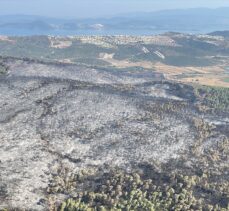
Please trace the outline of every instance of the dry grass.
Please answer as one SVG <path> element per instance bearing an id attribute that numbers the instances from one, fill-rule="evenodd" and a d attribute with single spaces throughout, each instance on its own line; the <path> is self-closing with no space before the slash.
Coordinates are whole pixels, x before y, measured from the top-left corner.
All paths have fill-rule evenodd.
<path id="1" fill-rule="evenodd" d="M 220 77 L 218 78 L 213 75 L 205 76 L 204 75 L 200 77 L 190 78 L 186 78 L 180 81 L 188 83 L 194 83 L 204 85 L 220 87 L 224 87 L 229 88 L 229 83 L 225 82 L 222 77 Z"/>
<path id="2" fill-rule="evenodd" d="M 158 72 L 163 73 L 166 78 L 170 80 L 173 80 L 185 83 L 192 83 L 204 85 L 224 87 L 229 87 L 229 83 L 223 80 L 227 77 L 224 68 L 220 66 L 197 67 L 181 67 L 166 65 L 162 63 L 154 63 L 146 61 L 136 62 L 134 62 L 126 60 L 118 60 L 111 58 L 105 57 L 101 58 L 101 59 L 105 61 L 110 63 L 110 64 L 119 68 L 133 67 L 137 66 L 145 68 L 151 68 L 157 71 Z"/>

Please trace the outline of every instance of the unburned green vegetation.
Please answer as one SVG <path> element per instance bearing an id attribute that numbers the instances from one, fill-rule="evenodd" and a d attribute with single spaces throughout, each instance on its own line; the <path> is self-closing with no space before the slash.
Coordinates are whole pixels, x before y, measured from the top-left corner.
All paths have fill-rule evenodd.
<path id="1" fill-rule="evenodd" d="M 211 108 L 221 110 L 228 110 L 229 108 L 229 88 L 212 87 L 204 86 L 197 86 L 199 87 L 195 87 L 195 92 L 196 96 L 202 100 L 203 104 Z"/>
<path id="2" fill-rule="evenodd" d="M 229 182 L 224 184 L 225 195 L 223 191 L 220 194 L 211 183 L 207 173 L 202 173 L 194 175 L 186 175 L 175 173 L 164 173 L 158 172 L 151 166 L 146 166 L 145 172 L 137 171 L 132 173 L 128 173 L 122 170 L 116 168 L 109 171 L 97 171 L 93 173 L 84 170 L 78 174 L 72 175 L 63 179 L 56 178 L 51 182 L 51 186 L 49 189 L 49 193 L 64 193 L 69 195 L 70 197 L 60 205 L 58 209 L 62 211 L 82 210 L 83 211 L 101 211 L 110 210 L 114 211 L 139 210 L 143 211 L 166 210 L 220 210 L 225 211 L 229 209 L 228 205 L 229 201 L 228 194 Z M 82 189 L 73 196 L 72 198 L 71 195 L 76 189 Z M 64 183 L 67 188 L 62 188 Z"/>
<path id="3" fill-rule="evenodd" d="M 3 74 L 5 74 L 7 72 L 7 68 L 2 62 L 1 64 L 1 59 L 0 62 L 0 75 Z"/>
<path id="4" fill-rule="evenodd" d="M 229 77 L 228 77 L 223 80 L 223 81 L 229 83 Z"/>

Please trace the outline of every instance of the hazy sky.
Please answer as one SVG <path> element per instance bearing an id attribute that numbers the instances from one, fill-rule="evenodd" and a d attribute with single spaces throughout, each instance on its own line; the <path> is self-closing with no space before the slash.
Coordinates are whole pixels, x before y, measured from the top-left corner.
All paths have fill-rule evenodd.
<path id="1" fill-rule="evenodd" d="M 47 16 L 56 17 L 86 17 L 111 16 L 116 14 L 133 12 L 138 11 L 150 11 L 170 9 L 181 8 L 206 7 L 214 8 L 221 7 L 229 7 L 229 0 L 0 0 L 0 15 L 15 14 L 27 14 Z"/>

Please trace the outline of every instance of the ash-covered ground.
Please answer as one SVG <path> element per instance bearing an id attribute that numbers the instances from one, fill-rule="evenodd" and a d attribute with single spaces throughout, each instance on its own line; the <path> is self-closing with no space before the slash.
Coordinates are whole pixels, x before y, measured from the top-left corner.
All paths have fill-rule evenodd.
<path id="1" fill-rule="evenodd" d="M 9 59 L 4 61 L 8 68 L 7 74 L 0 76 L 0 208 L 12 208 L 42 210 L 48 210 L 47 189 L 51 178 L 57 173 L 59 166 L 66 166 L 74 171 L 90 167 L 99 168 L 105 165 L 113 167 L 117 166 L 126 169 L 130 169 L 140 163 L 156 163 L 157 167 L 169 165 L 169 169 L 178 168 L 178 164 L 190 169 L 198 165 L 199 159 L 206 153 L 206 149 L 212 149 L 217 148 L 218 144 L 228 139 L 228 113 L 213 113 L 201 111 L 198 107 L 198 101 L 191 86 L 165 81 L 163 75 L 150 70 L 133 71 L 101 70 L 82 66 L 72 65 L 50 64 L 28 61 Z M 228 172 L 224 171 L 221 179 L 228 180 Z M 195 146 L 198 150 L 197 155 L 190 152 Z M 228 167 L 228 159 L 220 164 Z M 215 162 L 212 167 L 219 164 Z"/>

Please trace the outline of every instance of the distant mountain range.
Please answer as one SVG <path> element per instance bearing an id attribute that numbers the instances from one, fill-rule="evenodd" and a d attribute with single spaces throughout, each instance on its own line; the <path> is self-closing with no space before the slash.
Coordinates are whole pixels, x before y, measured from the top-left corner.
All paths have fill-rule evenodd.
<path id="1" fill-rule="evenodd" d="M 123 14 L 116 17 L 110 18 L 84 19 L 62 19 L 28 15 L 16 15 L 0 16 L 0 34 L 9 35 L 70 35 L 78 34 L 83 35 L 105 35 L 109 34 L 112 35 L 116 34 L 139 35 L 143 35 L 156 34 L 171 31 L 190 33 L 198 34 L 199 33 L 207 33 L 215 31 L 229 30 L 229 8 L 208 9 L 204 8 L 194 8 L 196 9 L 171 10 L 143 13 L 137 13 Z"/>
<path id="2" fill-rule="evenodd" d="M 229 38 L 229 30 L 227 31 L 216 31 L 209 34 L 210 35 L 217 36 L 221 36 L 227 38 Z"/>

